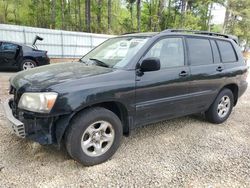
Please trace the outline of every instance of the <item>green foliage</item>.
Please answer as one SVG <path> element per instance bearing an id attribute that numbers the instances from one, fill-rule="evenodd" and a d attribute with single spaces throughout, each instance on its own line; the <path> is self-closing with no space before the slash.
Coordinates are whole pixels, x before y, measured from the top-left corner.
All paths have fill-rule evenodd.
<path id="1" fill-rule="evenodd" d="M 79 31 L 87 31 L 88 23 L 90 26 L 90 31 L 96 33 L 103 33 L 118 34 L 137 31 L 139 26 L 140 30 L 144 32 L 155 31 L 160 31 L 169 28 L 183 28 L 197 30 L 202 30 L 223 31 L 234 34 L 239 35 L 241 40 L 245 40 L 250 41 L 249 27 L 250 25 L 250 0 L 142 0 L 138 9 L 138 0 L 112 0 L 108 8 L 110 0 L 90 0 L 90 23 L 86 22 L 86 1 L 88 0 L 0 0 L 0 23 L 16 24 L 46 28 L 50 28 Z M 218 3 L 226 6 L 229 13 L 227 18 L 227 22 L 223 27 L 220 25 L 211 25 L 211 8 L 213 3 Z"/>
<path id="2" fill-rule="evenodd" d="M 250 44 L 250 31 L 249 33 L 250 27 L 250 1 L 248 0 L 228 0 L 227 7 L 229 14 L 227 21 L 224 26 L 224 29 L 226 33 L 230 33 L 239 36 L 240 42 L 245 43 L 245 50 Z"/>

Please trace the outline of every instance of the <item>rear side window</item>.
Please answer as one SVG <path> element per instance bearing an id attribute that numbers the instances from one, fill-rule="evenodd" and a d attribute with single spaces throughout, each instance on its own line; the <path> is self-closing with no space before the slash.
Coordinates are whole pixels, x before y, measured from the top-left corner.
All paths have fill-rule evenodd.
<path id="1" fill-rule="evenodd" d="M 222 41 L 218 40 L 217 43 L 220 51 L 222 62 L 226 63 L 229 62 L 233 62 L 237 61 L 236 55 L 232 45 L 230 42 L 226 41 Z"/>
<path id="2" fill-rule="evenodd" d="M 1 51 L 3 52 L 7 52 L 7 51 L 11 52 L 15 52 L 17 48 L 17 45 L 9 43 L 2 43 L 1 47 L 0 48 Z"/>
<path id="3" fill-rule="evenodd" d="M 209 40 L 205 39 L 195 38 L 187 38 L 187 42 L 189 53 L 189 60 L 191 65 L 202 65 L 211 64 L 213 63 L 213 59 L 211 46 Z"/>

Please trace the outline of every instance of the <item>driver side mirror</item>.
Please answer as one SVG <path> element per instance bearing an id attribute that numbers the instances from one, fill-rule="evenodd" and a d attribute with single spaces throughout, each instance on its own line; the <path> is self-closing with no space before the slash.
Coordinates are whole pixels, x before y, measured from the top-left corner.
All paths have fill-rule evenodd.
<path id="1" fill-rule="evenodd" d="M 141 64 L 140 69 L 143 72 L 147 72 L 160 70 L 160 59 L 158 58 L 147 58 L 143 60 Z"/>

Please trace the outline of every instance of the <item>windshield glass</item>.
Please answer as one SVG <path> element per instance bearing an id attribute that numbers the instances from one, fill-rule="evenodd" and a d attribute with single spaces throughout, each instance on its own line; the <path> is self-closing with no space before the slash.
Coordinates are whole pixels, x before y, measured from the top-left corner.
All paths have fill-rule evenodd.
<path id="1" fill-rule="evenodd" d="M 147 37 L 121 37 L 117 38 L 113 38 L 106 41 L 82 58 L 81 61 L 86 63 L 89 64 L 89 62 L 94 61 L 98 65 L 103 64 L 101 65 L 105 65 L 108 67 L 121 68 L 127 65 L 132 58 L 146 42 L 149 38 Z"/>

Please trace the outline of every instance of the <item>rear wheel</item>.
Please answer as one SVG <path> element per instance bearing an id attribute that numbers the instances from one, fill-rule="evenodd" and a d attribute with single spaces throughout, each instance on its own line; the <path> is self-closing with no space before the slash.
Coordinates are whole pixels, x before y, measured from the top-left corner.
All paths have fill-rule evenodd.
<path id="1" fill-rule="evenodd" d="M 219 94 L 213 103 L 205 114 L 208 121 L 212 123 L 216 123 L 217 124 L 222 123 L 227 120 L 229 116 L 231 113 L 234 103 L 234 97 L 232 91 L 228 89 L 223 89 Z"/>
<path id="2" fill-rule="evenodd" d="M 34 60 L 27 59 L 22 61 L 20 69 L 23 70 L 27 70 L 33 68 L 37 66 L 36 62 L 32 61 Z"/>
<path id="3" fill-rule="evenodd" d="M 70 126 L 66 133 L 65 138 L 66 144 L 66 148 L 71 157 L 78 161 L 86 166 L 96 165 L 105 161 L 109 159 L 115 152 L 118 148 L 120 144 L 122 136 L 122 125 L 120 119 L 112 112 L 104 108 L 96 107 L 81 112 L 74 117 Z"/>

